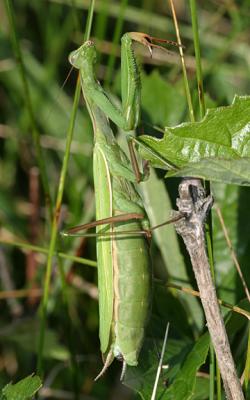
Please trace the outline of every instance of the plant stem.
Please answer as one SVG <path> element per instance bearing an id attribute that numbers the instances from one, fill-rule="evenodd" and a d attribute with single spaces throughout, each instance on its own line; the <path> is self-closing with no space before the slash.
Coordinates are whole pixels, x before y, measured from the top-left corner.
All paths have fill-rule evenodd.
<path id="1" fill-rule="evenodd" d="M 45 329 L 47 314 L 48 299 L 49 293 L 51 276 L 53 256 L 54 255 L 57 239 L 57 230 L 58 218 L 60 214 L 60 211 L 64 187 L 65 180 L 67 169 L 70 152 L 70 146 L 73 134 L 74 127 L 76 116 L 77 108 L 80 96 L 80 90 L 81 88 L 78 80 L 74 99 L 72 112 L 68 131 L 67 135 L 66 146 L 63 162 L 62 170 L 61 171 L 57 196 L 55 210 L 53 217 L 51 231 L 51 235 L 49 247 L 47 264 L 45 278 L 44 289 L 44 293 L 42 301 L 41 310 L 41 323 L 39 340 L 37 370 L 38 375 L 42 376 L 43 370 L 42 362 L 44 345 L 45 333 Z"/>
<path id="2" fill-rule="evenodd" d="M 91 2 L 88 10 L 88 14 L 86 26 L 84 37 L 84 41 L 85 41 L 89 40 L 92 26 L 93 17 L 95 6 L 95 0 L 91 0 Z M 77 89 L 76 90 L 77 92 Z"/>
<path id="3" fill-rule="evenodd" d="M 250 371 L 250 325 L 248 322 L 248 339 L 247 356 L 245 365 L 244 374 L 244 386 L 246 393 L 247 391 L 248 386 Z"/>
<path id="4" fill-rule="evenodd" d="M 97 14 L 94 32 L 94 37 L 101 41 L 105 39 L 105 34 L 108 27 L 108 22 L 109 12 L 108 14 L 110 3 L 109 5 L 109 0 L 102 0 L 103 8 L 99 10 L 99 11 Z M 101 57 L 101 53 L 98 58 L 98 59 L 100 63 Z"/>
<path id="5" fill-rule="evenodd" d="M 114 68 L 116 57 L 114 50 L 120 40 L 122 30 L 124 19 L 124 15 L 128 2 L 128 0 L 122 0 L 120 6 L 120 11 L 118 17 L 116 21 L 115 29 L 113 37 L 112 44 L 113 51 L 112 51 L 108 60 L 107 71 L 105 78 L 105 86 L 108 87 L 110 86 L 112 80 Z"/>
<path id="6" fill-rule="evenodd" d="M 201 119 L 205 114 L 206 109 L 205 105 L 204 90 L 203 85 L 202 70 L 201 59 L 200 44 L 198 28 L 198 20 L 197 15 L 196 0 L 189 0 L 190 4 L 191 13 L 191 17 L 193 33 L 194 46 L 195 50 L 196 66 L 196 71 L 197 81 L 199 100 L 200 109 L 200 113 Z"/>
<path id="7" fill-rule="evenodd" d="M 75 123 L 81 88 L 79 76 L 78 77 L 71 115 L 67 134 L 65 151 L 62 168 L 61 170 L 55 208 L 53 215 L 49 248 L 46 270 L 44 288 L 44 292 L 41 307 L 41 323 L 38 347 L 37 373 L 41 376 L 43 372 L 43 356 L 45 333 L 48 301 L 52 267 L 52 263 L 57 241 L 58 221 L 60 213 L 65 182 L 70 152 L 71 141 L 72 141 Z M 89 9 L 84 38 L 85 41 L 89 39 L 92 25 L 95 1 L 96 0 L 92 0 Z M 63 276 L 61 276 L 63 284 L 64 284 Z M 62 272 L 61 267 L 60 270 Z"/>
<path id="8" fill-rule="evenodd" d="M 194 46 L 195 50 L 196 68 L 196 73 L 198 92 L 199 99 L 200 117 L 202 118 L 205 114 L 206 110 L 204 94 L 203 81 L 202 69 L 201 58 L 200 43 L 198 25 L 197 9 L 196 4 L 196 0 L 189 0 L 190 7 L 191 13 L 191 18 L 193 34 Z M 215 279 L 214 262 L 213 254 L 212 239 L 212 220 L 210 214 L 209 218 L 209 222 L 205 224 L 205 231 L 208 255 L 209 262 L 213 279 Z M 213 354 L 212 355 L 213 349 L 210 345 L 210 395 L 209 399 L 212 400 L 214 399 L 214 392 L 212 389 L 214 388 L 215 372 L 215 358 Z M 210 182 L 204 182 L 204 186 L 206 187 L 208 193 L 210 193 Z"/>
<path id="9" fill-rule="evenodd" d="M 190 121 L 193 122 L 195 121 L 194 112 L 193 108 L 191 95 L 188 80 L 186 68 L 184 55 L 183 53 L 183 49 L 181 46 L 182 45 L 180 33 L 174 5 L 173 0 L 169 0 L 170 5 L 174 22 L 177 39 L 177 43 L 180 45 L 179 49 L 180 57 L 181 57 L 182 69 L 184 84 L 185 92 L 188 106 L 189 112 Z"/>
<path id="10" fill-rule="evenodd" d="M 210 345 L 209 350 L 210 348 L 209 357 L 209 371 L 210 375 L 209 386 L 209 398 L 210 400 L 214 399 L 214 395 L 215 379 L 214 380 L 215 372 L 215 367 L 216 363 L 215 360 L 215 356 L 212 342 L 210 337 Z"/>
<path id="11" fill-rule="evenodd" d="M 45 248 L 28 243 L 20 241 L 18 241 L 12 240 L 14 241 L 2 239 L 0 237 L 0 243 L 4 245 L 14 246 L 20 248 L 26 249 L 35 252 L 43 254 L 48 254 L 49 250 Z M 55 250 L 54 255 L 55 255 L 63 259 L 67 259 L 73 262 L 93 267 L 97 267 L 97 265 L 96 261 L 94 261 L 80 257 L 67 254 L 63 253 L 64 252 L 59 252 Z"/>
<path id="12" fill-rule="evenodd" d="M 175 225 L 177 231 L 182 237 L 190 256 L 202 303 L 206 318 L 208 328 L 216 354 L 220 370 L 224 385 L 226 396 L 228 400 L 244 400 L 244 398 L 240 382 L 238 378 L 227 335 L 217 299 L 215 288 L 206 251 L 204 229 L 205 219 L 208 214 L 213 202 L 212 196 L 205 197 L 205 191 L 199 179 L 184 179 L 179 186 L 179 197 L 177 200 L 177 205 L 180 213 L 185 214 L 186 217 L 178 221 Z"/>
<path id="13" fill-rule="evenodd" d="M 232 311 L 240 314 L 247 318 L 249 321 L 250 319 L 250 312 L 237 306 L 235 306 L 224 301 L 220 299 L 218 299 L 218 303 L 222 306 Z M 196 297 L 200 297 L 200 293 L 199 292 L 188 287 L 179 286 L 179 285 L 171 283 L 167 283 L 166 285 L 168 288 L 172 288 L 183 292 Z M 158 283 L 159 283 L 157 280 L 155 281 Z"/>
<path id="14" fill-rule="evenodd" d="M 216 384 L 217 396 L 217 400 L 221 400 L 222 396 L 221 389 L 221 376 L 219 367 L 218 362 L 216 359 Z"/>

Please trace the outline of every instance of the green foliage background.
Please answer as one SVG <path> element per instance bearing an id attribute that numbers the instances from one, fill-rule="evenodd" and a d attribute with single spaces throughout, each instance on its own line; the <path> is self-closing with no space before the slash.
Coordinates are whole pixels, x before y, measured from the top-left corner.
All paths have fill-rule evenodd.
<path id="1" fill-rule="evenodd" d="M 38 159 L 32 136 L 34 129 L 39 133 L 43 159 L 49 179 L 49 189 L 55 202 L 77 76 L 75 70 L 63 86 L 70 67 L 67 59 L 69 52 L 81 44 L 86 25 L 89 1 L 79 0 L 34 1 L 16 0 L 13 4 L 16 31 L 25 66 L 25 75 L 28 83 L 34 117 L 33 126 L 25 93 L 12 43 L 13 29 L 9 23 L 4 2 L 0 2 L 0 101 L 1 109 L 0 132 L 0 269 L 1 288 L 0 297 L 0 386 L 4 387 L 10 380 L 16 381 L 36 371 L 41 314 L 39 307 L 44 280 L 50 233 L 49 217 L 38 169 Z M 127 369 L 125 385 L 137 390 L 136 394 L 119 382 L 121 365 L 116 361 L 103 378 L 94 385 L 93 378 L 99 372 L 102 363 L 99 351 L 98 330 L 97 276 L 95 267 L 72 261 L 67 256 L 72 255 L 95 261 L 95 239 L 58 239 L 57 247 L 63 257 L 54 257 L 48 304 L 44 352 L 42 397 L 59 398 L 65 393 L 75 399 L 117 399 L 150 398 L 166 323 L 170 321 L 170 333 L 164 362 L 169 366 L 163 372 L 159 385 L 159 399 L 209 399 L 209 362 L 205 363 L 209 341 L 199 300 L 172 287 L 174 285 L 196 288 L 187 256 L 172 227 L 168 227 L 155 235 L 152 245 L 152 255 L 155 276 L 162 284 L 155 286 L 152 316 L 139 367 Z M 249 42 L 249 27 L 250 9 L 248 0 L 232 1 L 197 1 L 206 105 L 212 107 L 231 104 L 235 94 L 247 95 L 250 87 Z M 92 36 L 100 53 L 97 70 L 100 81 L 117 97 L 120 93 L 120 58 L 119 41 L 122 33 L 129 31 L 142 31 L 157 37 L 176 40 L 170 10 L 167 2 L 149 0 L 127 1 L 102 0 L 96 2 L 91 38 Z M 179 57 L 155 50 L 152 59 L 146 50 L 136 46 L 136 52 L 140 61 L 142 82 L 142 116 L 138 133 L 146 133 L 161 137 L 164 126 L 172 126 L 189 120 Z M 77 115 L 61 210 L 60 229 L 94 220 L 94 199 L 92 173 L 92 127 L 82 100 Z M 248 265 L 250 250 L 250 193 L 248 188 L 217 183 L 211 187 L 221 209 L 246 280 L 250 284 Z M 220 298 L 234 305 L 242 301 L 245 295 L 235 269 L 219 223 L 214 212 L 213 217 L 213 240 L 217 289 Z M 175 178 L 164 181 L 161 172 L 157 171 L 141 188 L 152 226 L 168 219 L 170 209 L 174 208 L 179 179 Z M 192 32 L 188 2 L 177 0 L 175 2 L 185 53 L 188 75 L 196 117 L 199 119 Z M 247 352 L 248 326 L 243 316 L 227 314 L 228 331 L 239 374 L 243 373 Z M 24 242 L 41 247 L 43 251 L 32 252 L 19 243 Z M 21 293 L 22 289 L 33 289 L 37 297 Z M 5 291 L 18 290 L 7 299 Z M 196 372 L 203 363 L 201 371 L 196 380 Z M 247 309 L 247 302 L 239 305 Z M 117 132 L 122 141 L 123 132 Z"/>

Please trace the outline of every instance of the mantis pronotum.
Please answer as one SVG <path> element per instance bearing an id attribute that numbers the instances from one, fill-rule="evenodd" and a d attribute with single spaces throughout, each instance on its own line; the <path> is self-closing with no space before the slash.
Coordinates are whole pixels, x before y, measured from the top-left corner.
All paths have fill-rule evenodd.
<path id="1" fill-rule="evenodd" d="M 123 373 L 127 365 L 135 366 L 138 362 L 138 356 L 143 340 L 145 327 L 148 317 L 150 306 L 152 275 L 148 236 L 150 236 L 149 222 L 140 197 L 134 184 L 142 179 L 143 175 L 139 171 L 133 152 L 133 147 L 129 143 L 133 172 L 126 156 L 117 143 L 109 124 L 108 118 L 117 125 L 127 131 L 135 129 L 139 121 L 140 105 L 140 79 L 137 65 L 132 46 L 134 40 L 148 47 L 152 54 L 152 47 L 161 47 L 152 43 L 153 38 L 143 33 L 129 32 L 122 37 L 121 56 L 122 84 L 122 110 L 118 110 L 110 100 L 97 80 L 95 75 L 94 68 L 96 57 L 96 50 L 92 41 L 87 41 L 78 49 L 70 54 L 69 59 L 71 64 L 80 70 L 83 95 L 92 121 L 94 133 L 94 153 L 93 162 L 96 205 L 96 222 L 81 227 L 82 230 L 96 225 L 97 237 L 98 279 L 100 324 L 99 333 L 101 345 L 101 351 L 104 356 L 104 366 L 97 378 L 104 373 L 115 357 L 123 361 Z M 69 233 L 74 232 L 80 228 L 73 228 Z"/>

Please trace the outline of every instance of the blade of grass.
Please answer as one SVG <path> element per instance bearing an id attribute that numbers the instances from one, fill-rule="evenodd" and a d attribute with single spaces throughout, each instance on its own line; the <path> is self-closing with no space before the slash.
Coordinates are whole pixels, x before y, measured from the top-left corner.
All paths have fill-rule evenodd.
<path id="1" fill-rule="evenodd" d="M 107 70 L 105 78 L 105 86 L 108 87 L 110 86 L 113 76 L 114 67 L 116 58 L 115 52 L 114 50 L 119 42 L 121 37 L 121 35 L 124 19 L 125 12 L 128 2 L 128 0 L 122 0 L 121 3 L 120 7 L 120 11 L 117 19 L 116 22 L 113 38 L 112 43 L 113 50 L 110 55 L 108 61 Z"/>
<path id="2" fill-rule="evenodd" d="M 47 314 L 48 301 L 52 267 L 52 263 L 57 241 L 58 225 L 58 219 L 60 212 L 68 164 L 70 153 L 70 147 L 73 136 L 73 134 L 81 89 L 79 75 L 78 77 L 71 115 L 67 134 L 65 151 L 59 182 L 54 213 L 52 222 L 48 256 L 44 286 L 44 292 L 40 311 L 41 313 L 40 330 L 38 347 L 38 351 L 37 372 L 39 376 L 43 376 L 43 353 L 44 349 L 45 333 Z M 95 1 L 92 0 L 89 10 L 84 38 L 85 41 L 89 39 L 92 25 Z M 64 282 L 63 271 L 59 265 L 63 285 L 64 287 Z"/>
<path id="3" fill-rule="evenodd" d="M 215 368 L 216 370 L 216 375 L 220 377 L 220 373 L 218 364 L 216 360 L 215 359 L 215 355 L 213 345 L 210 338 L 209 357 L 209 398 L 210 400 L 214 399 L 215 385 Z M 217 394 L 218 396 L 218 391 Z"/>
<path id="4" fill-rule="evenodd" d="M 191 13 L 191 19 L 195 52 L 196 68 L 196 75 L 198 91 L 199 99 L 199 105 L 201 119 L 205 115 L 206 109 L 204 95 L 202 71 L 201 58 L 200 45 L 197 13 L 196 0 L 189 0 L 189 2 Z M 215 279 L 214 262 L 212 244 L 212 223 L 211 214 L 210 212 L 209 221 L 205 225 L 206 230 L 205 234 L 207 246 L 208 258 L 213 280 Z M 215 371 L 215 364 L 217 364 L 217 377 L 221 376 L 220 375 L 218 369 L 218 365 L 215 361 L 214 349 L 211 342 L 210 347 L 210 361 L 209 365 L 210 375 L 210 390 L 209 399 L 214 400 L 214 393 Z M 210 193 L 210 185 L 208 181 L 205 185 L 208 193 Z M 220 393 L 221 392 L 217 391 L 217 399 L 221 400 Z"/>
<path id="5" fill-rule="evenodd" d="M 92 27 L 93 16 L 95 7 L 95 0 L 91 0 L 90 4 L 89 5 L 88 11 L 88 15 L 87 19 L 85 32 L 84 37 L 84 41 L 85 41 L 89 40 Z M 79 84 L 80 86 L 80 83 Z M 77 92 L 77 89 L 76 90 Z"/>
<path id="6" fill-rule="evenodd" d="M 200 114 L 201 118 L 205 115 L 206 109 L 205 103 L 204 92 L 202 73 L 202 72 L 200 45 L 198 26 L 198 20 L 197 15 L 196 0 L 189 0 L 191 13 L 191 17 L 193 33 L 194 46 L 195 50 L 196 68 L 197 85 L 198 89 L 199 101 Z"/>
<path id="7" fill-rule="evenodd" d="M 45 329 L 47 314 L 47 310 L 48 300 L 50 285 L 52 266 L 53 256 L 55 251 L 57 239 L 57 224 L 60 211 L 64 187 L 65 180 L 67 169 L 70 152 L 70 146 L 73 134 L 74 127 L 76 116 L 78 104 L 80 96 L 80 86 L 78 83 L 76 90 L 73 105 L 67 137 L 66 142 L 66 147 L 64 156 L 63 160 L 63 164 L 60 176 L 59 185 L 57 194 L 55 210 L 52 221 L 51 232 L 48 255 L 45 277 L 44 288 L 44 292 L 41 307 L 41 322 L 39 340 L 38 351 L 37 374 L 42 377 L 43 373 L 43 364 L 42 366 L 44 344 L 45 334 Z"/>
<path id="8" fill-rule="evenodd" d="M 108 18 L 108 12 L 109 0 L 103 0 L 103 8 L 101 8 L 98 12 L 96 19 L 95 27 L 94 32 L 94 37 L 99 39 L 100 40 L 104 40 L 106 31 L 107 30 L 108 22 L 107 24 Z M 100 54 L 99 56 L 99 61 L 100 59 Z"/>
<path id="9" fill-rule="evenodd" d="M 56 246 L 57 230 L 57 222 L 61 206 L 65 180 L 66 176 L 71 144 L 72 140 L 77 110 L 81 91 L 80 78 L 79 73 L 77 81 L 72 111 L 72 116 L 69 127 L 69 131 L 67 137 L 66 146 L 58 189 L 58 193 L 55 210 L 55 244 Z M 63 307 L 68 316 L 67 321 L 67 330 L 69 333 L 67 339 L 71 357 L 71 372 L 74 390 L 74 396 L 75 400 L 78 400 L 79 396 L 79 371 L 76 357 L 75 344 L 73 334 L 73 328 L 71 323 L 67 285 L 64 270 L 62 265 L 59 261 L 58 265 L 62 284 L 63 303 Z M 89 7 L 84 37 L 84 41 L 89 40 L 91 31 L 94 11 L 95 4 L 95 0 L 92 0 Z M 53 240 L 51 240 L 52 253 L 49 270 L 51 276 L 51 271 L 53 251 Z M 50 254 L 49 253 L 48 259 L 49 261 Z"/>
<path id="10" fill-rule="evenodd" d="M 156 398 L 157 393 L 157 389 L 161 372 L 162 370 L 163 360 L 165 352 L 167 341 L 169 329 L 169 323 L 168 321 L 166 328 L 162 349 L 158 366 L 155 380 L 152 394 L 151 399 L 151 400 L 155 400 Z"/>
<path id="11" fill-rule="evenodd" d="M 249 311 L 243 309 L 237 306 L 232 305 L 220 299 L 218 299 L 219 304 L 226 308 L 227 308 L 232 311 L 240 314 L 247 318 L 249 321 L 250 319 L 250 315 Z M 166 284 L 166 287 L 177 290 L 182 291 L 188 294 L 196 297 L 200 297 L 200 293 L 199 292 L 194 290 L 187 287 L 180 286 L 176 284 L 171 283 L 167 283 L 169 284 Z M 157 280 L 155 281 L 159 284 L 162 284 Z"/>
<path id="12" fill-rule="evenodd" d="M 210 362 L 209 366 L 210 376 L 210 395 L 209 399 L 212 400 L 214 399 L 214 388 L 215 376 L 215 372 L 216 370 L 217 382 L 217 400 L 221 400 L 221 391 L 219 390 L 221 385 L 220 378 L 221 380 L 220 373 L 218 363 L 215 357 L 214 353 L 214 349 L 212 343 L 210 345 Z M 211 213 L 208 218 L 208 222 L 205 223 L 205 233 L 207 248 L 208 258 L 212 276 L 214 282 L 215 280 L 215 275 L 214 262 L 212 242 L 212 224 Z M 205 182 L 205 186 L 208 193 L 210 193 L 210 184 L 209 182 Z"/>
<path id="13" fill-rule="evenodd" d="M 180 46 L 179 47 L 180 58 L 181 56 L 182 69 L 184 84 L 185 92 L 188 106 L 189 112 L 190 121 L 193 122 L 195 121 L 191 95 L 188 80 L 185 62 L 182 45 L 178 22 L 175 11 L 173 0 L 169 0 L 169 1 L 174 22 L 174 24 L 177 38 L 177 42 Z"/>
<path id="14" fill-rule="evenodd" d="M 220 399 L 222 398 L 221 385 L 221 376 L 218 364 L 217 365 L 217 360 L 216 363 L 216 386 L 217 394 L 217 398 Z"/>
<path id="15" fill-rule="evenodd" d="M 196 70 L 197 82 L 199 98 L 199 102 L 200 114 L 201 118 L 205 115 L 206 109 L 204 94 L 201 59 L 200 44 L 198 28 L 198 20 L 197 15 L 196 0 L 190 0 L 190 7 L 191 11 L 192 25 L 194 41 L 196 64 Z M 212 274 L 215 280 L 215 275 L 213 255 L 212 242 L 212 221 L 210 215 L 210 219 L 206 227 L 206 236 L 208 256 Z M 210 351 L 212 363 L 211 361 L 210 366 L 210 374 L 211 378 L 210 383 L 210 400 L 214 400 L 214 385 L 215 375 L 214 377 L 215 369 L 215 365 L 213 365 L 214 356 L 212 356 L 211 351 L 213 351 L 211 345 Z M 217 399 L 220 400 L 221 398 L 221 379 L 218 364 L 216 360 L 217 389 Z M 210 185 L 207 181 L 206 185 L 209 192 L 210 190 Z"/>
<path id="16" fill-rule="evenodd" d="M 53 234 L 57 231 L 53 228 L 57 225 L 57 220 L 56 215 L 59 215 L 59 204 L 57 202 L 55 216 L 53 216 L 53 205 L 49 190 L 49 184 L 44 161 L 41 149 L 39 133 L 37 129 L 30 94 L 28 82 L 26 75 L 25 67 L 21 50 L 15 26 L 13 7 L 11 1 L 12 0 L 6 0 L 5 4 L 10 26 L 11 27 L 12 39 L 14 51 L 18 62 L 21 79 L 23 86 L 24 96 L 30 119 L 31 130 L 33 138 L 35 144 L 36 154 L 41 175 L 45 196 L 45 200 L 49 213 L 50 220 L 54 225 L 52 230 L 50 247 L 46 273 L 45 282 L 45 287 L 43 297 L 42 305 L 41 328 L 39 342 L 40 340 L 39 347 L 40 349 L 38 357 L 38 365 L 41 365 L 38 369 L 42 374 L 42 358 L 43 348 L 45 329 L 46 313 L 50 281 L 52 259 L 54 251 L 56 247 L 56 235 Z M 60 257 L 58 263 L 62 286 L 63 300 L 63 305 L 67 308 L 68 302 L 67 297 L 66 282 L 62 263 Z M 78 389 L 77 388 L 77 367 L 73 357 L 71 357 L 73 368 L 72 367 L 75 394 L 75 398 L 77 398 Z M 87 23 L 87 36 L 89 33 L 90 25 Z M 71 344 L 72 340 L 69 339 L 69 347 L 72 348 Z M 93 7 L 92 9 L 92 16 L 93 14 Z"/>
<path id="17" fill-rule="evenodd" d="M 9 240 L 1 239 L 0 237 L 0 243 L 4 245 L 12 246 L 32 251 L 38 253 L 44 254 L 48 254 L 49 250 L 45 248 L 28 243 L 20 241 L 13 240 Z M 77 263 L 90 266 L 93 267 L 97 267 L 97 265 L 96 261 L 91 260 L 80 257 L 67 254 L 59 251 L 59 252 L 55 250 L 54 255 L 55 255 L 63 259 L 66 259 L 71 261 Z"/>
<path id="18" fill-rule="evenodd" d="M 227 245 L 230 251 L 232 259 L 238 274 L 247 298 L 250 304 L 250 295 L 248 287 L 242 272 L 241 269 L 236 253 L 234 250 L 232 242 L 229 236 L 229 234 L 225 224 L 224 221 L 220 207 L 217 205 L 215 205 L 215 210 L 219 219 Z"/>
<path id="19" fill-rule="evenodd" d="M 247 392 L 248 387 L 250 372 L 250 324 L 248 324 L 248 342 L 247 353 L 245 366 L 244 371 L 244 387 L 246 394 Z"/>
<path id="20" fill-rule="evenodd" d="M 196 4 L 195 0 L 190 0 L 191 16 L 194 41 L 195 48 L 196 64 L 196 70 L 198 86 L 199 97 L 200 111 L 202 117 L 205 113 L 205 106 L 203 84 L 202 75 L 201 60 L 198 29 L 197 17 Z M 189 110 L 190 119 L 193 123 L 195 121 L 194 114 L 189 86 L 187 76 L 182 47 L 179 47 L 179 50 L 181 58 L 185 89 L 186 96 Z M 214 276 L 214 266 L 212 248 L 212 242 L 211 238 L 212 232 L 212 227 L 210 223 L 206 232 L 206 236 L 209 260 L 213 276 Z M 214 362 L 214 356 L 215 355 L 211 354 L 212 349 L 210 345 L 210 383 L 210 393 L 214 393 L 214 373 L 215 369 Z M 178 23 L 176 16 L 173 0 L 170 0 L 170 4 L 174 21 L 177 38 L 177 42 L 181 45 L 181 40 L 179 32 Z M 210 394 L 210 400 L 213 400 L 213 395 Z M 210 191 L 209 185 L 207 190 Z"/>

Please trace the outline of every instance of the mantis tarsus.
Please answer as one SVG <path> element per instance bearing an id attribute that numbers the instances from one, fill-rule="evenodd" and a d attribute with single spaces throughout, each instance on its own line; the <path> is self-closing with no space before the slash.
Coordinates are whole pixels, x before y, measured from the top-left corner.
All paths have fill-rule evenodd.
<path id="1" fill-rule="evenodd" d="M 104 356 L 104 366 L 96 380 L 104 373 L 115 357 L 123 361 L 123 372 L 127 365 L 135 366 L 138 362 L 138 356 L 142 343 L 150 306 L 152 274 L 148 240 L 149 222 L 140 197 L 135 188 L 134 184 L 142 179 L 143 175 L 139 171 L 130 143 L 129 147 L 134 171 L 132 171 L 130 163 L 125 154 L 118 145 L 110 127 L 108 119 L 112 120 L 119 127 L 127 131 L 135 129 L 138 124 L 140 109 L 140 79 L 137 65 L 132 46 L 134 40 L 148 47 L 152 54 L 152 47 L 161 47 L 151 42 L 153 38 L 143 33 L 130 32 L 125 34 L 121 40 L 122 102 L 122 109 L 118 110 L 113 104 L 95 77 L 94 67 L 96 59 L 96 50 L 92 41 L 87 41 L 78 49 L 70 54 L 69 59 L 70 63 L 80 71 L 82 89 L 87 108 L 93 124 L 94 136 L 93 164 L 97 222 L 83 226 L 80 229 L 96 226 L 98 271 L 99 305 L 100 324 L 99 333 L 101 345 L 101 351 Z M 80 227 L 67 232 L 72 233 Z M 105 234 L 111 236 L 107 241 Z"/>

